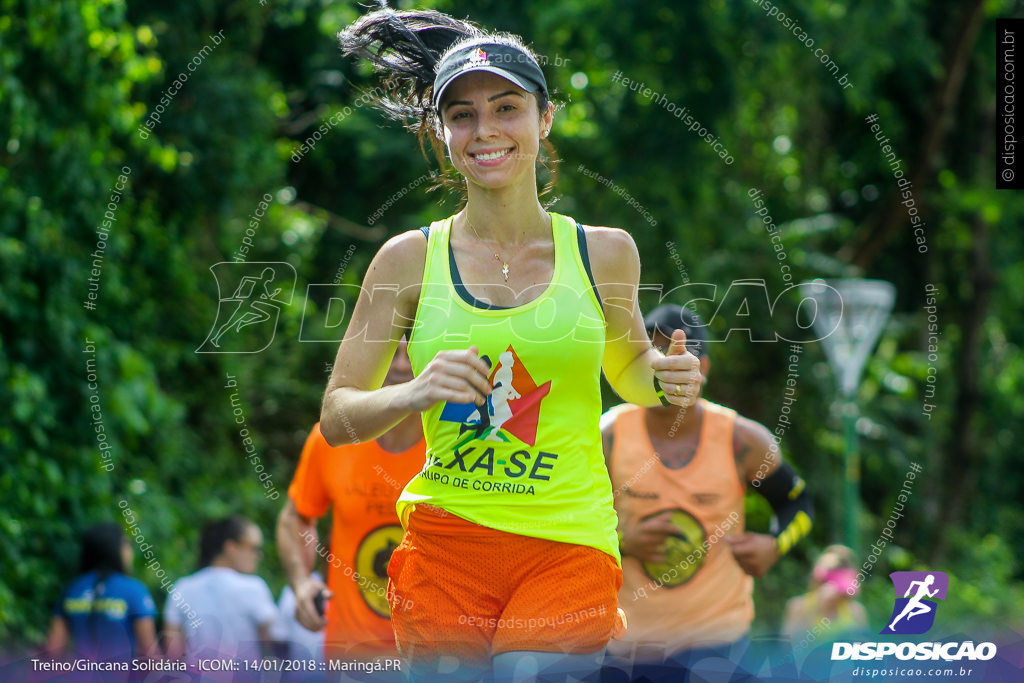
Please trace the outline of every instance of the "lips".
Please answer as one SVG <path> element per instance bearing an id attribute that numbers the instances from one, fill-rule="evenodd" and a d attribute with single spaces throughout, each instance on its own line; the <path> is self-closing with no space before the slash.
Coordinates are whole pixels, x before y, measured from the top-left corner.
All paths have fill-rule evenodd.
<path id="1" fill-rule="evenodd" d="M 484 152 L 470 153 L 469 156 L 476 162 L 483 165 L 494 165 L 500 163 L 509 157 L 514 149 L 514 147 L 508 147 Z"/>

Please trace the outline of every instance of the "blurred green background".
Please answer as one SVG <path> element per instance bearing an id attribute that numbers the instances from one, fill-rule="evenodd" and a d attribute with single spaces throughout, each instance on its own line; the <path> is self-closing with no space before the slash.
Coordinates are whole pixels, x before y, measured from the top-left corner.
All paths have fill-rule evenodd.
<path id="1" fill-rule="evenodd" d="M 272 538 L 275 519 L 321 397 L 336 344 L 300 342 L 302 316 L 322 315 L 327 296 L 306 296 L 306 284 L 340 282 L 356 285 L 383 239 L 453 213 L 458 200 L 428 191 L 420 176 L 433 170 L 404 129 L 355 101 L 375 83 L 366 69 L 340 57 L 334 35 L 363 11 L 355 2 L 234 0 L 150 1 L 0 0 L 0 642 L 13 649 L 39 644 L 62 586 L 75 574 L 78 532 L 94 520 L 121 519 L 118 502 L 126 499 L 165 571 L 174 579 L 193 571 L 201 520 L 238 511 L 259 522 L 269 540 L 261 572 L 276 594 L 284 581 Z M 1012 2 L 889 0 L 779 2 L 779 6 L 840 68 L 834 75 L 790 29 L 752 0 L 614 2 L 607 0 L 418 3 L 524 36 L 548 61 L 545 71 L 560 108 L 551 138 L 563 159 L 554 211 L 631 231 L 640 249 L 644 283 L 669 290 L 689 282 L 717 284 L 717 301 L 697 304 L 711 325 L 713 369 L 706 395 L 774 428 L 782 405 L 789 345 L 757 342 L 730 327 L 752 327 L 754 339 L 801 335 L 793 314 L 769 315 L 765 301 L 748 319 L 722 297 L 733 280 L 764 279 L 771 301 L 786 289 L 773 248 L 747 193 L 759 187 L 781 234 L 794 280 L 851 276 L 884 279 L 897 286 L 897 302 L 861 385 L 862 540 L 877 539 L 912 461 L 924 467 L 895 537 L 864 587 L 864 602 L 879 627 L 892 606 L 889 570 L 940 569 L 953 580 L 941 622 L 960 628 L 997 621 L 1023 629 L 1024 462 L 1015 451 L 1024 441 L 1024 230 L 1024 193 L 994 190 L 995 17 L 1014 13 Z M 805 590 L 811 561 L 842 529 L 833 504 L 841 489 L 842 432 L 834 379 L 820 344 L 809 344 L 801 357 L 797 399 L 782 447 L 813 490 L 819 514 L 812 536 L 757 584 L 755 634 L 776 632 L 785 599 Z M 269 349 L 255 354 L 197 354 L 217 315 L 218 288 L 209 266 L 233 257 L 265 192 L 274 197 L 246 259 L 290 263 L 299 279 Z M 896 151 L 926 225 L 927 252 L 920 252 L 893 176 L 864 117 L 873 113 Z M 685 107 L 730 150 L 730 165 L 661 105 L 611 80 L 616 71 Z M 235 374 L 246 421 L 281 499 L 268 500 L 240 442 L 225 373 Z M 940 336 L 932 417 L 922 414 L 928 369 L 925 294 L 925 285 L 935 285 Z M 123 167 L 131 169 L 106 242 L 94 311 L 86 309 L 98 230 Z M 85 339 L 94 341 L 98 394 L 115 469 L 104 471 L 89 407 Z M 138 131 L 176 78 L 205 46 L 210 48 L 145 136 Z M 628 191 L 656 225 L 609 188 L 579 171 L 580 164 Z M 166 593 L 137 555 L 134 571 L 162 606 Z M 765 529 L 769 508 L 751 496 L 750 527 Z M 293 162 L 294 151 L 344 107 L 310 151 Z M 368 219 L 396 192 L 415 183 L 376 223 Z M 647 290 L 644 308 L 659 299 Z"/>

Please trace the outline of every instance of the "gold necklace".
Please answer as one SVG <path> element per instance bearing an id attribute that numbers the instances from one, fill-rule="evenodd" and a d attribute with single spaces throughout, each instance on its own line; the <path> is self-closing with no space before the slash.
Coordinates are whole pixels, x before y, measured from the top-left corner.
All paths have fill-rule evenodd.
<path id="1" fill-rule="evenodd" d="M 494 257 L 501 265 L 501 269 L 505 282 L 508 282 L 510 268 L 509 263 L 500 257 L 496 251 L 493 253 Z M 467 217 L 466 222 L 467 224 L 473 232 L 479 242 L 483 242 L 477 231 Z"/>

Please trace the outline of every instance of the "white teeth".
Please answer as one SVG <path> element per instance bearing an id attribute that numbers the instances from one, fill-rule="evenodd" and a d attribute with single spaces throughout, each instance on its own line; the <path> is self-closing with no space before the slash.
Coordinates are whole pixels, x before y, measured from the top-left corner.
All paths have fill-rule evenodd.
<path id="1" fill-rule="evenodd" d="M 479 160 L 494 160 L 500 158 L 508 153 L 512 148 L 508 148 L 509 149 L 502 150 L 487 154 L 479 154 L 473 156 Z"/>

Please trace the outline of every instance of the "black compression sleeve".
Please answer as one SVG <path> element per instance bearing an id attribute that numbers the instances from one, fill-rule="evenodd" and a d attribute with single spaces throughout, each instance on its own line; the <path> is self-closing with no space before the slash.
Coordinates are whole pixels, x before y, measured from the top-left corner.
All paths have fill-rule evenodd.
<path id="1" fill-rule="evenodd" d="M 780 554 L 784 554 L 811 530 L 813 515 L 813 505 L 804 481 L 787 463 L 783 462 L 776 470 L 762 480 L 756 488 L 772 507 L 774 514 L 771 531 L 776 538 Z"/>

